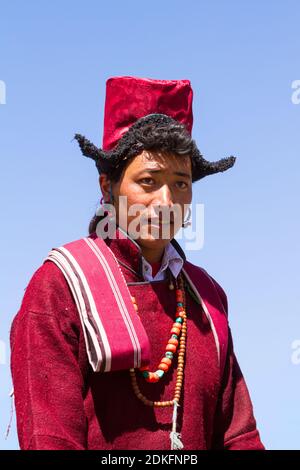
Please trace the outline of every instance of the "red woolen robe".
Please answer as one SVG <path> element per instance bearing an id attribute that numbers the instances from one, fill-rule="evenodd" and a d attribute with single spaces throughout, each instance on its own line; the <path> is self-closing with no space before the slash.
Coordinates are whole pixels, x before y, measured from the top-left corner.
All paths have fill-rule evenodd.
<path id="1" fill-rule="evenodd" d="M 46 261 L 34 274 L 26 290 L 21 307 L 13 322 L 11 333 L 11 365 L 15 396 L 18 434 L 21 449 L 117 449 L 170 450 L 170 436 L 172 417 L 172 408 L 154 408 L 146 406 L 134 395 L 128 370 L 100 373 L 93 372 L 88 360 L 82 327 L 73 297 L 63 273 L 52 261 Z M 257 428 L 247 387 L 235 356 L 230 332 L 224 373 L 221 379 L 215 339 L 210 325 L 200 306 L 191 295 L 187 292 L 187 344 L 185 360 L 184 382 L 178 415 L 178 427 L 185 450 L 212 449 L 263 449 Z M 168 279 L 148 284 L 129 285 L 130 292 L 136 299 L 143 325 L 149 338 L 152 352 L 150 370 L 155 370 L 164 354 L 174 320 L 176 308 L 175 291 L 169 289 Z M 112 239 L 107 241 L 116 258 L 122 262 L 121 266 L 126 282 L 137 282 L 142 280 L 123 264 L 141 274 L 141 251 L 131 240 Z M 152 401 L 173 400 L 176 380 L 177 360 L 175 356 L 171 370 L 156 384 L 147 383 L 137 374 L 138 381 L 142 394 Z M 219 295 L 227 310 L 226 294 L 214 280 Z"/>

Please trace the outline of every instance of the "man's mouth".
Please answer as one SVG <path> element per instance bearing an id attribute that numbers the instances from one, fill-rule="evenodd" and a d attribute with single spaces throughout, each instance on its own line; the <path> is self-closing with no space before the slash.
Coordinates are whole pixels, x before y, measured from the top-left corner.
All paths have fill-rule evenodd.
<path id="1" fill-rule="evenodd" d="M 151 218 L 150 216 L 147 220 L 149 225 L 161 226 L 172 225 L 174 224 L 173 220 L 164 220 L 160 218 Z"/>

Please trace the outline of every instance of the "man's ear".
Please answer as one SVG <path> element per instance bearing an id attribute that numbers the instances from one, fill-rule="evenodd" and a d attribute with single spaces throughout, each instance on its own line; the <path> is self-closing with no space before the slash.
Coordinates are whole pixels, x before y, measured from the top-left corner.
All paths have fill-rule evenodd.
<path id="1" fill-rule="evenodd" d="M 104 202 L 109 202 L 110 200 L 110 188 L 111 182 L 107 175 L 103 173 L 99 176 L 99 183 L 100 187 L 104 200 Z"/>

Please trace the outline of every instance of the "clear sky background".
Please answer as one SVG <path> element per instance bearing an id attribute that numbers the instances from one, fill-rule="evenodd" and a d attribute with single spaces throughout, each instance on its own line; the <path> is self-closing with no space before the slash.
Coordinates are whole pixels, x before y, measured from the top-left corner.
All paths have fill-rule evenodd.
<path id="1" fill-rule="evenodd" d="M 1 207 L 0 384 L 0 449 L 18 449 L 14 417 L 9 438 L 4 439 L 10 411 L 9 330 L 12 319 L 20 305 L 26 285 L 51 248 L 86 235 L 88 223 L 100 199 L 97 171 L 92 160 L 82 157 L 73 135 L 79 131 L 100 146 L 102 138 L 105 80 L 111 76 L 128 75 L 164 79 L 190 79 L 194 90 L 194 124 L 193 135 L 206 159 L 213 160 L 232 154 L 238 157 L 235 167 L 225 173 L 208 177 L 194 184 L 193 202 L 205 204 L 205 242 L 202 250 L 185 252 L 189 259 L 209 271 L 225 289 L 229 299 L 230 321 L 239 362 L 249 387 L 262 440 L 269 449 L 300 449 L 300 412 L 299 399 L 300 355 L 293 351 L 293 342 L 300 341 L 299 244 L 300 106 L 292 102 L 292 82 L 300 78 L 300 1 L 226 1 L 156 0 L 145 3 L 138 1 L 16 1 L 0 1 L 0 79 L 6 84 L 6 104 L 0 104 Z"/>

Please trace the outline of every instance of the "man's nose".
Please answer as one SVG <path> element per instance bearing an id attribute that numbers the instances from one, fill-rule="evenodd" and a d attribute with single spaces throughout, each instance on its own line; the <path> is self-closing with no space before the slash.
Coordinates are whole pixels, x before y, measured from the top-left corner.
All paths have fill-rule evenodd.
<path id="1" fill-rule="evenodd" d="M 161 206 L 166 206 L 170 207 L 173 206 L 173 198 L 172 193 L 168 185 L 167 184 L 163 185 L 162 185 L 156 194 L 154 204 Z"/>

